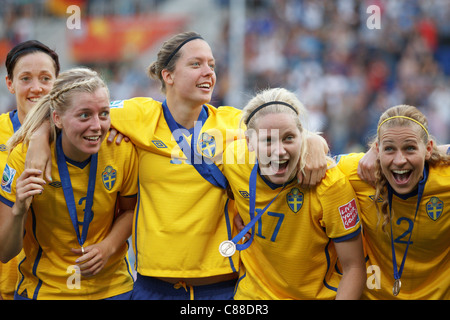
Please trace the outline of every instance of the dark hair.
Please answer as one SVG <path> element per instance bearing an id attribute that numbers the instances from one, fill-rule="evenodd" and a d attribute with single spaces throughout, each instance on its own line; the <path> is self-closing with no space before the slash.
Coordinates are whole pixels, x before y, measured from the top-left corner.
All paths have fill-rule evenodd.
<path id="1" fill-rule="evenodd" d="M 166 94 L 166 87 L 161 74 L 162 70 L 165 69 L 172 71 L 175 69 L 175 65 L 180 56 L 181 55 L 179 51 L 182 46 L 187 42 L 194 39 L 203 39 L 200 34 L 190 31 L 192 32 L 184 32 L 176 35 L 172 37 L 168 40 L 164 42 L 157 55 L 157 60 L 150 65 L 147 70 L 149 77 L 160 81 L 161 85 L 161 91 Z"/>
<path id="2" fill-rule="evenodd" d="M 21 43 L 17 45 L 12 49 L 8 52 L 5 64 L 7 71 L 8 78 L 13 81 L 13 71 L 16 64 L 20 57 L 31 53 L 38 52 L 43 52 L 49 55 L 53 59 L 55 70 L 56 78 L 59 74 L 60 68 L 59 58 L 57 53 L 42 43 L 36 40 L 30 40 Z"/>

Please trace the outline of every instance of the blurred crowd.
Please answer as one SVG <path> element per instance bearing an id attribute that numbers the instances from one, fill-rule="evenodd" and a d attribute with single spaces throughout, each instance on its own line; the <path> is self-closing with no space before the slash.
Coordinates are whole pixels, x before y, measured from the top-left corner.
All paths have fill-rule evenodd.
<path id="1" fill-rule="evenodd" d="M 247 0 L 245 36 L 245 62 L 244 67 L 245 85 L 241 92 L 248 97 L 256 91 L 269 87 L 285 87 L 296 92 L 310 111 L 310 129 L 323 132 L 330 145 L 333 154 L 364 150 L 370 138 L 375 134 L 378 116 L 388 107 L 399 104 L 410 104 L 420 108 L 428 116 L 430 132 L 441 143 L 450 143 L 450 6 L 447 0 L 337 0 L 329 1 L 307 0 Z M 11 41 L 20 42 L 31 36 L 33 29 L 31 15 L 49 16 L 49 11 L 42 5 L 49 0 L 17 1 L 5 0 L 0 7 L 3 28 L 0 34 L 0 39 L 7 37 Z M 107 73 L 112 97 L 120 99 L 138 95 L 149 95 L 161 99 L 158 84 L 148 80 L 143 72 L 119 61 L 112 65 L 98 65 Z M 110 14 L 131 15 L 152 10 L 164 0 L 142 1 L 116 1 L 95 0 L 86 2 L 89 14 Z M 218 80 L 213 103 L 217 105 L 226 103 L 227 82 L 234 80 L 227 77 L 227 61 L 233 58 L 228 56 L 227 37 L 229 25 L 225 23 L 222 27 L 223 40 L 214 49 L 218 64 Z M 371 5 L 377 5 L 381 10 L 380 29 L 370 29 L 366 22 L 373 13 L 366 10 Z M 207 0 L 216 2 L 219 9 L 226 13 L 230 0 Z M 8 15 L 7 10 L 15 10 L 15 15 Z"/>
<path id="2" fill-rule="evenodd" d="M 441 143 L 450 143 L 450 6 L 447 0 L 382 0 L 376 1 L 345 0 L 325 1 L 303 0 L 278 0 L 272 1 L 248 1 L 245 46 L 245 72 L 246 90 L 251 92 L 269 87 L 281 86 L 297 92 L 300 98 L 310 111 L 311 129 L 324 132 L 334 154 L 366 149 L 368 141 L 376 133 L 377 119 L 386 108 L 399 104 L 409 104 L 418 107 L 428 116 L 430 131 Z M 373 14 L 366 9 L 371 5 L 377 5 L 381 11 L 381 29 L 370 29 L 366 22 Z M 221 4 L 226 7 L 228 0 L 221 0 Z"/>

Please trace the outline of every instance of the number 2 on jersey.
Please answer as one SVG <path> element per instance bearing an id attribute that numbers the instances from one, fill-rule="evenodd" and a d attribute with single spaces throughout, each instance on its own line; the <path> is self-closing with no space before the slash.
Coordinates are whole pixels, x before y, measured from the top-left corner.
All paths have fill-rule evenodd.
<path id="1" fill-rule="evenodd" d="M 408 224 L 408 229 L 402 234 L 395 239 L 394 242 L 397 243 L 407 244 L 408 242 L 409 236 L 413 229 L 414 223 L 411 219 L 403 217 L 402 217 L 398 219 L 396 223 L 398 225 L 402 224 L 403 221 L 407 222 L 409 225 Z M 409 243 L 412 244 L 412 243 L 413 242 Z"/>

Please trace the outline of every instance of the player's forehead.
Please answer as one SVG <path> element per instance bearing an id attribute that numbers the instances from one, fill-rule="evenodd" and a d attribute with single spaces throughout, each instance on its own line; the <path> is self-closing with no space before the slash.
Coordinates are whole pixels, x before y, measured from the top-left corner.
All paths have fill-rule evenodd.
<path id="1" fill-rule="evenodd" d="M 214 61 L 215 59 L 212 52 L 211 48 L 207 42 L 201 39 L 198 39 L 191 41 L 183 46 L 180 51 L 181 54 L 180 59 L 187 60 L 201 60 Z"/>

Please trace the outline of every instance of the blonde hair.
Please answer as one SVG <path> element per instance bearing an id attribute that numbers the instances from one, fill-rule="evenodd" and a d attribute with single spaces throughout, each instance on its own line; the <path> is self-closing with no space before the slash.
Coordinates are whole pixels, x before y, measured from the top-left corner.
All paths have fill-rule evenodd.
<path id="1" fill-rule="evenodd" d="M 425 146 L 430 140 L 434 141 L 433 137 L 428 134 L 428 122 L 426 117 L 415 107 L 407 105 L 399 105 L 390 108 L 383 113 L 379 120 L 379 130 L 386 127 L 390 128 L 399 126 L 404 127 L 415 127 L 420 128 L 420 137 Z M 382 218 L 382 230 L 384 231 L 386 226 L 390 221 L 388 206 L 387 180 L 382 171 L 379 157 L 376 161 L 375 172 L 375 187 L 376 191 L 374 200 L 379 218 Z M 438 150 L 437 144 L 433 142 L 433 149 L 430 159 L 425 160 L 430 166 L 449 165 L 450 163 L 450 156 Z M 372 147 L 374 147 L 376 143 L 380 144 L 380 137 L 379 133 L 372 143 Z M 381 206 L 377 200 L 381 196 L 383 200 Z M 391 209 L 393 216 L 394 214 L 393 207 Z"/>
<path id="2" fill-rule="evenodd" d="M 9 140 L 7 144 L 9 150 L 11 150 L 20 143 L 27 145 L 33 133 L 41 126 L 44 121 L 49 120 L 51 125 L 50 142 L 54 141 L 58 130 L 53 122 L 51 115 L 53 111 L 63 114 L 72 107 L 72 100 L 74 93 L 84 92 L 93 93 L 100 88 L 106 88 L 109 97 L 108 87 L 95 71 L 87 68 L 74 68 L 61 73 L 56 80 L 51 91 L 38 101 L 38 102 L 28 113 L 21 127 Z"/>
<path id="3" fill-rule="evenodd" d="M 161 85 L 161 92 L 165 94 L 166 92 L 166 85 L 162 77 L 161 71 L 165 69 L 171 72 L 175 71 L 175 65 L 181 54 L 178 50 L 181 49 L 182 44 L 190 39 L 195 38 L 201 38 L 201 35 L 195 32 L 191 31 L 178 34 L 172 37 L 168 40 L 164 42 L 157 55 L 157 60 L 155 61 L 148 67 L 147 72 L 149 77 L 160 81 Z"/>
<path id="4" fill-rule="evenodd" d="M 256 130 L 256 123 L 259 118 L 268 114 L 281 113 L 291 114 L 301 134 L 300 170 L 303 172 L 303 170 L 306 164 L 307 144 L 307 137 L 308 131 L 302 126 L 301 118 L 307 118 L 307 113 L 306 109 L 293 92 L 287 90 L 283 88 L 273 88 L 261 91 L 256 96 L 251 99 L 243 109 L 240 122 L 240 127 L 243 128 L 245 124 L 247 126 L 247 135 Z M 268 103 L 272 103 L 259 110 L 255 114 L 255 110 L 261 106 Z M 284 104 L 279 104 L 275 102 L 281 102 L 289 105 L 289 107 Z"/>

